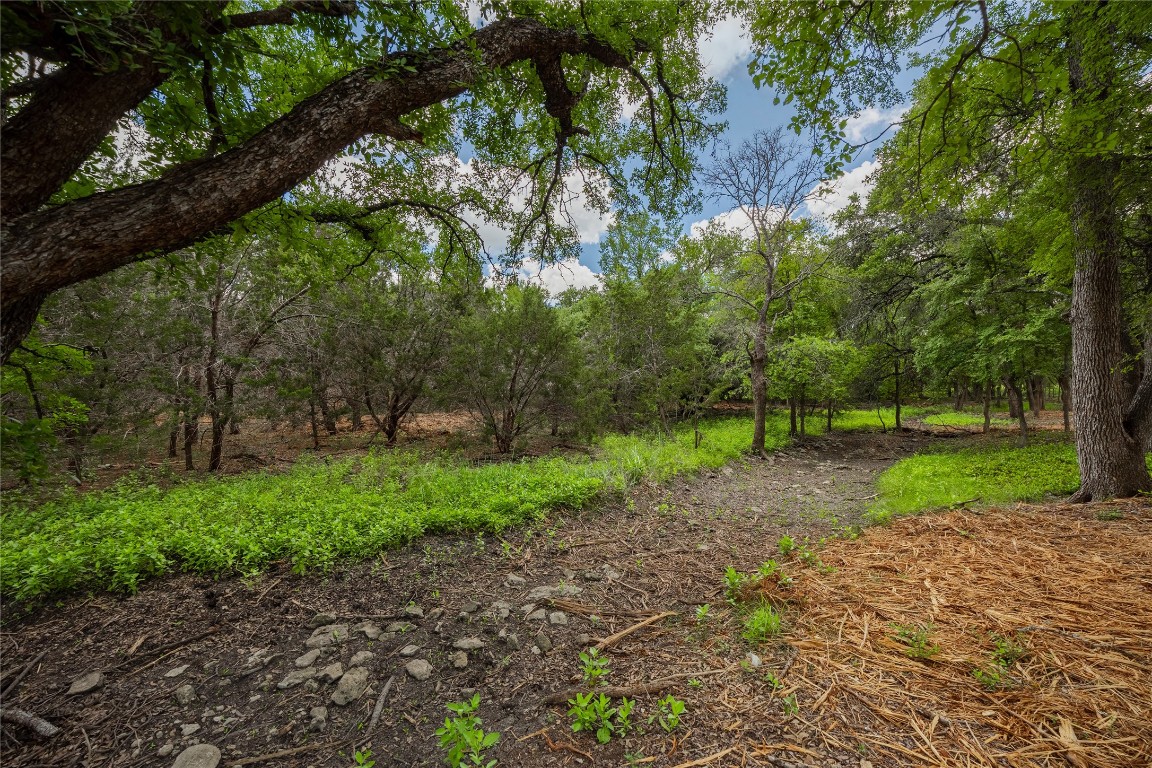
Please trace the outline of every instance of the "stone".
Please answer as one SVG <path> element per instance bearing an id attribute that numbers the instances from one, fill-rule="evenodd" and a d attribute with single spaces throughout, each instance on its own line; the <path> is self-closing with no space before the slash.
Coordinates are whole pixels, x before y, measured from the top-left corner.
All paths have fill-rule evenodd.
<path id="1" fill-rule="evenodd" d="M 315 648 L 298 657 L 294 662 L 295 667 L 300 668 L 304 668 L 312 666 L 321 656 L 321 651 L 319 648 Z"/>
<path id="2" fill-rule="evenodd" d="M 542 633 L 539 633 L 534 640 L 534 646 L 542 652 L 546 653 L 551 650 L 553 646 L 552 643 L 548 637 Z"/>
<path id="3" fill-rule="evenodd" d="M 402 611 L 403 615 L 410 618 L 424 618 L 424 611 L 418 606 L 412 605 L 407 605 Z"/>
<path id="4" fill-rule="evenodd" d="M 405 666 L 405 670 L 409 676 L 418 681 L 425 681 L 431 676 L 433 669 L 431 665 L 427 660 L 417 659 L 408 662 Z"/>
<path id="5" fill-rule="evenodd" d="M 414 625 L 408 622 L 392 622 L 386 627 L 385 631 L 388 633 L 403 633 L 415 629 Z"/>
<path id="6" fill-rule="evenodd" d="M 328 625 L 336 624 L 338 620 L 336 616 L 322 612 L 316 614 L 309 621 L 307 625 L 309 629 L 316 629 Z"/>
<path id="7" fill-rule="evenodd" d="M 201 728 L 200 724 L 193 723 L 189 724 L 182 724 L 180 727 L 182 736 L 186 738 L 198 732 Z"/>
<path id="8" fill-rule="evenodd" d="M 93 671 L 73 680 L 67 692 L 67 695 L 80 695 L 87 694 L 102 688 L 105 684 L 105 677 L 102 671 Z"/>
<path id="9" fill-rule="evenodd" d="M 309 731 L 321 731 L 327 728 L 328 720 L 328 711 L 327 707 L 322 706 L 312 707 L 309 713 L 311 719 L 308 727 Z"/>
<path id="10" fill-rule="evenodd" d="M 379 638 L 383 631 L 379 627 L 374 621 L 364 621 L 353 626 L 351 632 L 364 635 L 368 640 L 375 640 Z"/>
<path id="11" fill-rule="evenodd" d="M 576 635 L 575 640 L 576 644 L 581 647 L 585 647 L 589 645 L 591 638 L 587 633 L 581 633 Z"/>
<path id="12" fill-rule="evenodd" d="M 190 684 L 185 684 L 174 691 L 174 696 L 178 704 L 182 706 L 187 706 L 196 701 L 197 697 L 194 687 Z"/>
<path id="13" fill-rule="evenodd" d="M 165 757 L 171 754 L 174 750 L 174 744 L 169 742 L 162 745 L 157 751 L 157 755 L 161 757 Z"/>
<path id="14" fill-rule="evenodd" d="M 619 580 L 623 578 L 623 573 L 610 565 L 606 564 L 601 567 L 601 571 L 606 579 L 613 580 Z"/>
<path id="15" fill-rule="evenodd" d="M 467 601 L 461 608 L 461 612 L 465 614 L 470 614 L 475 612 L 480 609 L 480 604 L 475 601 Z"/>
<path id="16" fill-rule="evenodd" d="M 556 611 L 548 614 L 548 620 L 550 624 L 563 626 L 568 624 L 568 617 L 563 611 Z"/>
<path id="17" fill-rule="evenodd" d="M 179 676 L 183 674 L 189 667 L 189 665 L 181 665 L 170 670 L 164 674 L 164 678 L 174 678 Z"/>
<path id="18" fill-rule="evenodd" d="M 343 676 L 344 672 L 344 668 L 341 662 L 338 661 L 325 667 L 317 674 L 317 679 L 324 683 L 330 683 L 335 682 Z"/>
<path id="19" fill-rule="evenodd" d="M 484 641 L 474 637 L 468 637 L 456 640 L 453 644 L 453 647 L 457 649 L 466 651 L 471 650 L 476 650 L 484 647 L 485 645 Z"/>
<path id="20" fill-rule="evenodd" d="M 577 574 L 574 570 L 567 568 L 562 568 L 561 571 L 563 578 L 568 581 L 575 579 Z"/>
<path id="21" fill-rule="evenodd" d="M 546 609 L 540 608 L 527 615 L 526 620 L 533 621 L 544 621 L 547 617 Z"/>
<path id="22" fill-rule="evenodd" d="M 511 650 L 518 650 L 521 646 L 517 633 L 509 633 L 504 637 L 504 641 Z"/>
<path id="23" fill-rule="evenodd" d="M 522 587 L 526 585 L 526 579 L 516 574 L 508 574 L 505 579 L 505 585 L 509 587 Z"/>
<path id="24" fill-rule="evenodd" d="M 368 670 L 362 667 L 353 667 L 344 673 L 331 697 L 332 702 L 340 706 L 344 706 L 360 698 L 368 686 L 369 675 Z"/>
<path id="25" fill-rule="evenodd" d="M 534 603 L 528 603 L 520 607 L 521 612 L 526 616 L 533 612 L 537 609 L 537 605 Z"/>
<path id="26" fill-rule="evenodd" d="M 752 668 L 759 668 L 762 664 L 762 659 L 756 654 L 750 651 L 747 656 L 747 660 L 749 664 Z"/>
<path id="27" fill-rule="evenodd" d="M 489 614 L 498 619 L 505 619 L 509 616 L 513 606 L 505 601 L 500 600 L 493 602 Z"/>
<path id="28" fill-rule="evenodd" d="M 316 629 L 313 634 L 305 643 L 306 647 L 311 649 L 328 647 L 334 645 L 341 644 L 347 640 L 349 631 L 348 624 L 329 624 Z"/>
<path id="29" fill-rule="evenodd" d="M 534 588 L 527 594 L 527 600 L 532 601 L 539 601 L 552 599 L 556 594 L 556 588 L 554 587 L 545 585 Z"/>
<path id="30" fill-rule="evenodd" d="M 410 644 L 400 649 L 399 654 L 401 657 L 408 658 L 415 656 L 420 650 L 420 645 Z"/>
<path id="31" fill-rule="evenodd" d="M 353 655 L 349 663 L 349 667 L 364 666 L 376 657 L 372 651 L 360 651 Z"/>
<path id="32" fill-rule="evenodd" d="M 467 653 L 461 650 L 462 651 L 457 651 L 450 656 L 450 660 L 454 668 L 459 669 L 467 668 L 469 660 Z"/>
<path id="33" fill-rule="evenodd" d="M 292 671 L 277 684 L 277 688 L 283 690 L 292 688 L 314 678 L 318 671 L 313 667 L 307 667 L 299 670 Z"/>
<path id="34" fill-rule="evenodd" d="M 581 576 L 585 581 L 594 582 L 603 581 L 604 575 L 597 571 L 593 570 L 587 570 L 582 572 Z"/>
<path id="35" fill-rule="evenodd" d="M 555 596 L 562 597 L 574 597 L 580 595 L 584 591 L 582 587 L 577 586 L 573 584 L 563 584 L 556 588 Z"/>
<path id="36" fill-rule="evenodd" d="M 173 764 L 172 768 L 216 768 L 221 760 L 221 751 L 213 745 L 207 744 L 198 744 L 187 748 L 179 754 Z"/>
<path id="37" fill-rule="evenodd" d="M 439 619 L 444 616 L 445 612 L 444 608 L 436 608 L 427 613 L 426 618 L 431 621 L 435 621 Z"/>

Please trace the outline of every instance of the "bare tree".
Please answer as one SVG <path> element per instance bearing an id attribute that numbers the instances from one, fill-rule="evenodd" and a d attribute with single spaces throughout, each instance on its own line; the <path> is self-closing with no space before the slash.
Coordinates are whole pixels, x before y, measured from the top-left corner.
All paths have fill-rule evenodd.
<path id="1" fill-rule="evenodd" d="M 784 272 L 784 263 L 807 228 L 795 218 L 804 204 L 819 194 L 824 163 L 802 142 L 785 137 L 783 128 L 761 131 L 735 149 L 723 145 L 714 153 L 713 162 L 703 173 L 703 181 L 714 200 L 732 204 L 746 219 L 747 248 L 724 255 L 736 269 L 761 286 L 755 298 L 722 286 L 719 291 L 740 302 L 754 313 L 755 319 L 748 348 L 754 409 L 754 431 L 752 450 L 762 454 L 765 449 L 767 394 L 766 366 L 769 341 L 777 319 L 784 310 L 782 301 L 794 288 L 821 268 L 824 261 L 812 260 L 798 264 L 796 269 Z"/>

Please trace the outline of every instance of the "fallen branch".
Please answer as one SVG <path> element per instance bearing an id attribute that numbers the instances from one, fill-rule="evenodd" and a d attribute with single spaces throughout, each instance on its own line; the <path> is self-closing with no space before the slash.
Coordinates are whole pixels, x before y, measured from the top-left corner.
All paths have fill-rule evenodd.
<path id="1" fill-rule="evenodd" d="M 51 738 L 59 733 L 60 729 L 43 719 L 23 710 L 12 708 L 7 709 L 0 709 L 0 721 L 14 723 L 25 727 L 44 738 Z"/>
<path id="2" fill-rule="evenodd" d="M 599 650 L 604 650 L 614 645 L 630 634 L 637 631 L 642 628 L 662 619 L 677 615 L 675 612 L 666 611 L 643 620 L 625 629 L 599 641 L 595 647 Z"/>
<path id="3" fill-rule="evenodd" d="M 318 743 L 247 758 L 234 761 L 227 764 L 227 768 L 237 768 L 240 766 L 250 765 L 290 756 L 305 752 L 331 747 L 335 747 L 340 745 L 343 741 L 331 741 L 333 742 Z"/>
<path id="4" fill-rule="evenodd" d="M 362 735 L 365 740 L 371 735 L 381 716 L 384 703 L 395 678 L 394 676 L 390 676 L 376 702 L 369 724 Z"/>
<path id="5" fill-rule="evenodd" d="M 708 756 L 687 762 L 678 764 L 675 768 L 692 768 L 709 764 L 738 749 L 738 746 L 733 746 Z"/>
<path id="6" fill-rule="evenodd" d="M 568 742 L 553 742 L 548 734 L 544 733 L 543 735 L 550 750 L 555 751 L 565 750 L 586 758 L 589 762 L 594 764 L 594 759 L 590 754 L 580 750 L 574 745 Z"/>
<path id="7" fill-rule="evenodd" d="M 15 692 L 17 688 L 24 678 L 43 658 L 47 654 L 48 650 L 43 650 L 22 668 L 18 674 L 8 683 L 0 694 L 0 700 L 6 699 Z"/>
<path id="8" fill-rule="evenodd" d="M 221 627 L 216 627 L 192 637 L 159 646 L 145 651 L 143 655 L 150 655 L 165 652 L 206 638 L 221 631 Z M 110 668 L 113 669 L 118 669 L 126 665 L 132 659 L 128 659 Z"/>

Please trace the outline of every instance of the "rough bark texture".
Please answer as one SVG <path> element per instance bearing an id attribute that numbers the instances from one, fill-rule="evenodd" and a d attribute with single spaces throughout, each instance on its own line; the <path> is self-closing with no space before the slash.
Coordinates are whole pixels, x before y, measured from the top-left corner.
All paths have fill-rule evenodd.
<path id="1" fill-rule="evenodd" d="M 610 48 L 575 29 L 552 29 L 530 18 L 495 22 L 471 36 L 475 51 L 460 45 L 420 55 L 404 54 L 417 70 L 407 75 L 380 79 L 376 65 L 354 71 L 297 105 L 294 109 L 236 148 L 207 160 L 174 169 L 159 179 L 98 194 L 63 205 L 3 218 L 1 282 L 4 360 L 27 333 L 41 301 L 53 291 L 161 252 L 189 244 L 289 191 L 341 150 L 367 134 L 387 135 L 398 141 L 418 141 L 422 137 L 400 121 L 401 116 L 462 94 L 486 72 L 523 60 L 546 61 L 562 53 L 585 53 L 612 67 L 628 67 L 628 61 Z M 84 101 L 102 99 L 103 78 Z M 130 100 L 127 96 L 114 108 L 108 105 L 106 120 Z"/>
<path id="2" fill-rule="evenodd" d="M 1116 198 L 1120 162 L 1112 155 L 1088 153 L 1073 155 L 1068 161 L 1067 184 L 1071 198 L 1070 219 L 1075 267 L 1071 308 L 1072 344 L 1072 400 L 1077 419 L 1077 448 L 1082 484 L 1073 501 L 1086 501 L 1129 496 L 1152 490 L 1152 481 L 1145 462 L 1144 449 L 1149 411 L 1138 390 L 1130 406 L 1124 399 L 1122 285 L 1119 264 L 1121 237 Z M 1108 95 L 1116 63 L 1108 44 L 1096 44 L 1087 50 L 1085 40 L 1104 31 L 1093 29 L 1093 6 L 1076 4 L 1068 12 L 1069 74 L 1072 110 L 1089 110 L 1097 119 L 1091 130 L 1107 133 L 1119 124 L 1109 108 Z M 1147 366 L 1141 388 L 1149 380 Z"/>

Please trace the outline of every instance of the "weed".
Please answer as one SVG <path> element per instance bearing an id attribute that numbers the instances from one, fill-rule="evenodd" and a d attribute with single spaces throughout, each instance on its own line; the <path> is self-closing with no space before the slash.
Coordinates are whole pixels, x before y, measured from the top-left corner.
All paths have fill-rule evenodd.
<path id="1" fill-rule="evenodd" d="M 1097 512 L 1096 517 L 1098 520 L 1106 522 L 1111 521 L 1115 521 L 1123 519 L 1124 515 L 1123 511 L 1116 509 L 1107 509 Z"/>
<path id="2" fill-rule="evenodd" d="M 372 768 L 375 764 L 375 760 L 371 760 L 372 752 L 369 748 L 363 750 L 358 750 L 354 752 L 353 759 L 356 765 L 362 768 Z"/>
<path id="3" fill-rule="evenodd" d="M 434 731 L 440 740 L 441 748 L 446 750 L 446 761 L 451 768 L 459 768 L 466 766 L 489 768 L 496 765 L 496 760 L 485 761 L 483 753 L 500 741 L 501 735 L 498 731 L 487 733 L 481 728 L 482 720 L 475 715 L 480 705 L 480 697 L 477 693 L 468 702 L 448 703 L 447 707 L 455 716 L 445 719 L 444 726 Z"/>
<path id="4" fill-rule="evenodd" d="M 697 624 L 704 624 L 710 617 L 710 604 L 705 603 L 697 607 L 695 614 L 695 617 Z"/>
<path id="5" fill-rule="evenodd" d="M 930 624 L 925 626 L 905 625 L 894 623 L 890 625 L 894 632 L 895 639 L 907 646 L 904 652 L 910 659 L 927 660 L 933 657 L 941 650 L 939 646 L 930 643 L 929 638 L 933 628 Z"/>
<path id="6" fill-rule="evenodd" d="M 745 619 L 745 626 L 742 636 L 750 642 L 762 642 L 768 638 L 778 636 L 782 631 L 782 617 L 771 605 L 760 605 Z"/>
<path id="7" fill-rule="evenodd" d="M 738 601 L 741 592 L 747 582 L 747 576 L 737 570 L 732 566 L 727 566 L 725 572 L 724 577 L 726 598 L 729 603 L 735 605 Z"/>
<path id="8" fill-rule="evenodd" d="M 696 678 L 692 678 L 687 681 L 688 687 L 695 689 L 699 689 L 703 687 L 703 681 Z"/>
<path id="9" fill-rule="evenodd" d="M 583 665 L 583 680 L 585 684 L 594 685 L 598 684 L 602 678 L 610 674 L 609 660 L 599 655 L 599 650 L 593 646 L 586 651 L 579 654 L 580 661 Z"/>
<path id="10" fill-rule="evenodd" d="M 632 727 L 628 719 L 632 710 L 633 702 L 623 699 L 621 708 L 626 707 L 623 723 L 619 716 L 619 708 L 611 706 L 611 699 L 603 694 L 597 695 L 591 692 L 586 694 L 576 694 L 575 698 L 568 701 L 571 706 L 568 714 L 573 717 L 572 731 L 576 732 L 583 731 L 594 733 L 598 742 L 604 744 L 609 742 L 614 732 L 622 734 L 621 728 L 628 730 Z"/>
<path id="11" fill-rule="evenodd" d="M 993 633 L 991 637 L 995 649 L 993 654 L 994 660 L 999 667 L 1007 668 L 1028 655 L 1028 648 L 1023 644 L 1022 639 L 1019 635 L 1010 638 Z"/>
<path id="12" fill-rule="evenodd" d="M 975 679 L 987 690 L 991 691 L 997 689 L 1002 684 L 1002 671 L 997 666 L 989 669 L 978 668 L 974 669 L 972 673 Z"/>
<path id="13" fill-rule="evenodd" d="M 796 695 L 792 694 L 781 699 L 781 704 L 785 717 L 792 717 L 799 714 L 799 706 L 797 700 Z"/>
<path id="14" fill-rule="evenodd" d="M 658 701 L 658 713 L 648 719 L 650 724 L 654 718 L 664 731 L 670 733 L 678 727 L 686 709 L 685 701 L 679 700 L 670 694 Z"/>
<path id="15" fill-rule="evenodd" d="M 787 556 L 797 547 L 794 540 L 791 536 L 785 535 L 778 540 L 778 548 L 782 556 Z"/>

